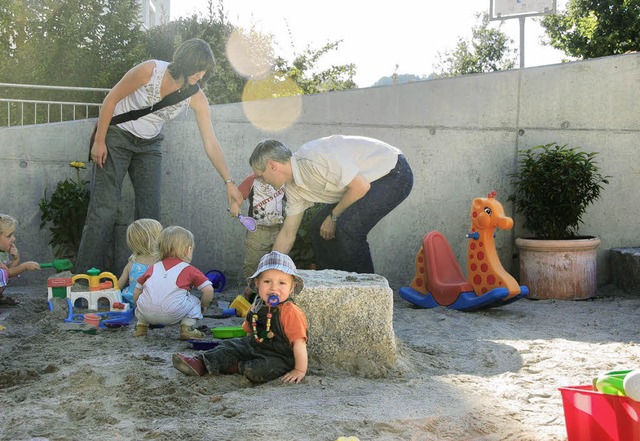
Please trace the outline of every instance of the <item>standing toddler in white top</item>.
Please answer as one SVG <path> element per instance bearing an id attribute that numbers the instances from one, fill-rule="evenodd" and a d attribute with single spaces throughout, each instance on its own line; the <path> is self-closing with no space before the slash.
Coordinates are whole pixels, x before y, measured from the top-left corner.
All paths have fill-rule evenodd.
<path id="1" fill-rule="evenodd" d="M 283 185 L 277 190 L 253 173 L 247 176 L 238 187 L 244 199 L 249 199 L 249 207 L 248 216 L 256 219 L 256 231 L 246 231 L 245 242 L 245 254 L 243 276 L 244 281 L 255 272 L 262 257 L 271 252 L 276 238 L 281 228 L 284 218 L 285 190 Z M 254 290 L 255 286 L 246 286 L 243 296 L 252 303 L 256 293 Z"/>
<path id="2" fill-rule="evenodd" d="M 150 324 L 170 325 L 180 323 L 180 340 L 203 339 L 206 335 L 193 327 L 197 321 L 203 317 L 202 312 L 208 308 L 213 298 L 213 289 L 211 281 L 199 270 L 188 263 L 192 260 L 194 245 L 194 236 L 190 231 L 178 226 L 173 226 L 163 229 L 158 239 L 158 248 L 160 261 L 151 266 L 138 280 L 133 299 L 136 305 L 135 314 L 138 321 L 134 333 L 136 337 L 146 335 Z M 197 288 L 202 294 L 202 300 L 190 293 L 191 288 Z"/>
<path id="3" fill-rule="evenodd" d="M 118 284 L 122 291 L 122 298 L 133 307 L 135 306 L 133 300 L 133 294 L 138 278 L 142 276 L 149 267 L 151 265 L 158 261 L 158 238 L 162 230 L 162 224 L 154 219 L 145 219 L 136 220 L 128 226 L 126 234 L 126 241 L 128 246 L 132 253 L 118 281 Z"/>

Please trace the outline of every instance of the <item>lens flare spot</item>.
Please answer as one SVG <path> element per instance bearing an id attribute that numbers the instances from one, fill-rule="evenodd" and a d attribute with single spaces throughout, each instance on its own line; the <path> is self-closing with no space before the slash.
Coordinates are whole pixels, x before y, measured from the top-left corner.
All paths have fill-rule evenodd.
<path id="1" fill-rule="evenodd" d="M 239 27 L 231 33 L 226 45 L 226 52 L 227 58 L 236 72 L 246 78 L 254 78 L 264 76 L 268 74 L 273 64 L 273 57 L 271 47 L 263 37 L 253 31 L 245 35 Z"/>
<path id="2" fill-rule="evenodd" d="M 243 110 L 246 116 L 252 124 L 261 129 L 273 132 L 281 131 L 291 126 L 298 118 L 301 112 L 302 104 L 302 93 L 296 83 L 288 78 L 283 80 L 271 75 L 270 76 L 253 80 L 249 80 L 245 86 L 242 97 Z"/>

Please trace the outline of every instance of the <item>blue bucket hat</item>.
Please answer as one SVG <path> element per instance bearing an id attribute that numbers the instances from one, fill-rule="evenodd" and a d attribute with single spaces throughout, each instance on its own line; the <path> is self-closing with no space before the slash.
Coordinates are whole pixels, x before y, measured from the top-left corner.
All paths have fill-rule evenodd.
<path id="1" fill-rule="evenodd" d="M 279 270 L 285 273 L 293 276 L 296 284 L 294 289 L 293 294 L 298 294 L 304 288 L 304 283 L 301 277 L 297 274 L 295 265 L 291 258 L 287 255 L 276 251 L 272 251 L 261 258 L 257 269 L 255 273 L 247 279 L 247 284 L 252 285 L 255 279 L 263 272 L 267 270 L 274 269 Z"/>

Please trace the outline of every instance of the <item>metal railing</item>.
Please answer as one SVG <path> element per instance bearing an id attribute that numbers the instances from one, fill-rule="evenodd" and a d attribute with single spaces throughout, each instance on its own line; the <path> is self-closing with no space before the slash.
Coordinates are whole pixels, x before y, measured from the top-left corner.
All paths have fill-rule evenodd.
<path id="1" fill-rule="evenodd" d="M 97 117 L 105 94 L 111 89 L 105 88 L 96 88 L 57 86 L 35 85 L 0 83 L 0 127 L 4 127 L 66 121 Z M 51 95 L 62 95 L 62 99 L 38 99 L 37 96 L 42 94 Z M 73 98 L 84 95 L 92 97 L 94 101 L 87 101 L 68 99 L 63 99 L 70 96 Z M 21 90 L 39 90 L 40 92 L 29 92 L 30 97 L 18 97 Z"/>

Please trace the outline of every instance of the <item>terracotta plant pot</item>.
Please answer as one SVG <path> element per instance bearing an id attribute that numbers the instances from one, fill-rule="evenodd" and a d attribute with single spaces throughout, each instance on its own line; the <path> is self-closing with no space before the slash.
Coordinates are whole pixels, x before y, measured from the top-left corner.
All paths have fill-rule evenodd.
<path id="1" fill-rule="evenodd" d="M 571 240 L 541 240 L 516 238 L 516 245 L 519 249 L 520 271 L 520 284 L 527 286 L 530 292 L 527 298 L 539 299 L 582 300 L 593 296 L 597 288 L 597 257 L 596 252 L 600 242 L 599 238 L 595 237 Z"/>

